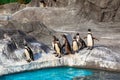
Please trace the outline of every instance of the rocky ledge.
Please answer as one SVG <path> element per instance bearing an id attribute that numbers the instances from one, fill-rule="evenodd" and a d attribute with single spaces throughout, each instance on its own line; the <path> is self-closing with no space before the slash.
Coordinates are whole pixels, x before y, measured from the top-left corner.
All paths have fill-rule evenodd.
<path id="1" fill-rule="evenodd" d="M 3 75 L 13 73 L 25 71 L 37 69 L 52 67 L 65 66 L 75 67 L 84 68 L 98 69 L 110 71 L 115 71 L 120 72 L 120 54 L 116 53 L 109 49 L 105 47 L 96 47 L 92 50 L 90 50 L 84 49 L 80 51 L 78 52 L 80 53 L 76 53 L 72 55 L 66 55 L 61 58 L 54 57 L 54 56 L 51 51 L 49 54 L 41 54 L 41 58 L 40 58 L 37 60 L 30 63 L 28 63 L 24 60 L 19 62 L 17 62 L 13 64 L 14 63 L 7 65 L 9 64 L 5 65 L 5 64 L 0 66 L 0 75 Z"/>

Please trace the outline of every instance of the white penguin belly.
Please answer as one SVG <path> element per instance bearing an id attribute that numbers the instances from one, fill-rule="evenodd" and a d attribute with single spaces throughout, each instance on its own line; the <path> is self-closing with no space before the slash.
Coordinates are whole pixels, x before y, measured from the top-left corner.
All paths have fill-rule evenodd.
<path id="1" fill-rule="evenodd" d="M 30 55 L 28 51 L 25 49 L 25 51 L 26 59 L 29 60 L 30 59 Z"/>
<path id="2" fill-rule="evenodd" d="M 76 51 L 78 50 L 78 46 L 76 41 L 74 41 L 73 44 L 73 50 Z"/>
<path id="3" fill-rule="evenodd" d="M 43 9 L 44 5 L 43 3 L 42 3 L 40 3 L 40 7 L 42 7 Z"/>
<path id="4" fill-rule="evenodd" d="M 77 36 L 76 37 L 77 42 L 79 42 L 80 38 L 81 37 Z"/>
<path id="5" fill-rule="evenodd" d="M 55 44 L 55 49 L 57 54 L 58 52 L 60 55 L 60 49 L 58 45 L 59 44 Z"/>
<path id="6" fill-rule="evenodd" d="M 93 46 L 93 40 L 91 35 L 88 35 L 87 38 L 87 46 Z"/>

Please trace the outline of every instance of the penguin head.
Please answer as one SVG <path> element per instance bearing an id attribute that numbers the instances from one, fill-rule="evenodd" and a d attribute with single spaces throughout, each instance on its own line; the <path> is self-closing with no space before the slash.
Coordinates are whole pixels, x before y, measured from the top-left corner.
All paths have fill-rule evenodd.
<path id="1" fill-rule="evenodd" d="M 41 3 L 45 3 L 44 0 L 40 0 Z"/>
<path id="2" fill-rule="evenodd" d="M 57 40 L 56 36 L 53 35 L 53 39 L 56 40 Z"/>
<path id="3" fill-rule="evenodd" d="M 65 34 L 62 35 L 63 38 L 67 38 Z"/>
<path id="4" fill-rule="evenodd" d="M 79 39 L 80 38 L 80 34 L 78 33 L 76 33 L 76 39 Z"/>
<path id="5" fill-rule="evenodd" d="M 91 32 L 91 29 L 88 29 L 88 32 Z"/>
<path id="6" fill-rule="evenodd" d="M 88 29 L 88 34 L 91 34 L 91 29 Z"/>
<path id="7" fill-rule="evenodd" d="M 24 46 L 25 48 L 28 47 L 27 43 L 24 43 Z"/>
<path id="8" fill-rule="evenodd" d="M 76 33 L 76 35 L 79 35 L 79 33 Z"/>
<path id="9" fill-rule="evenodd" d="M 75 37 L 74 35 L 73 40 L 76 40 L 76 36 Z"/>
<path id="10" fill-rule="evenodd" d="M 59 41 L 57 38 L 56 41 Z"/>
<path id="11" fill-rule="evenodd" d="M 59 43 L 59 39 L 55 39 L 57 40 L 54 42 Z"/>
<path id="12" fill-rule="evenodd" d="M 62 35 L 61 35 L 63 39 L 64 43 L 67 39 L 67 38 L 65 34 L 64 34 Z"/>

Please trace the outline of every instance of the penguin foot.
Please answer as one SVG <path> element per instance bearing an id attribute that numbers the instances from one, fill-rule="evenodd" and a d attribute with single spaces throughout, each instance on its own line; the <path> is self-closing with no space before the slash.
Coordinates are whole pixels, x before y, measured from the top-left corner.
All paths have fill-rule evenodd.
<path id="1" fill-rule="evenodd" d="M 73 54 L 80 52 L 78 51 L 74 51 Z"/>
<path id="2" fill-rule="evenodd" d="M 75 54 L 75 52 L 71 52 L 74 54 Z"/>
<path id="3" fill-rule="evenodd" d="M 27 61 L 29 63 L 32 61 L 30 59 L 25 61 Z"/>
<path id="4" fill-rule="evenodd" d="M 57 55 L 59 54 L 55 55 L 55 57 L 59 56 Z"/>
<path id="5" fill-rule="evenodd" d="M 90 48 L 87 48 L 88 51 Z"/>
<path id="6" fill-rule="evenodd" d="M 70 53 L 65 53 L 65 55 L 68 55 Z"/>
<path id="7" fill-rule="evenodd" d="M 61 56 L 64 56 L 64 53 L 61 53 Z"/>
<path id="8" fill-rule="evenodd" d="M 68 54 L 75 54 L 77 52 L 71 52 Z"/>
<path id="9" fill-rule="evenodd" d="M 94 48 L 92 47 L 89 49 L 92 50 Z"/>
<path id="10" fill-rule="evenodd" d="M 92 50 L 94 48 L 92 47 L 88 47 L 87 50 Z"/>
<path id="11" fill-rule="evenodd" d="M 59 55 L 58 58 L 61 58 L 61 55 Z"/>
<path id="12" fill-rule="evenodd" d="M 55 54 L 56 54 L 56 52 L 52 53 Z"/>

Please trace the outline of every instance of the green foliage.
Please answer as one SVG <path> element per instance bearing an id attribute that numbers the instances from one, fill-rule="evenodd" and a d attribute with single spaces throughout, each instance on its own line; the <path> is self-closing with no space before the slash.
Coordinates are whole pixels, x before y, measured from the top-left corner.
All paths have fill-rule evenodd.
<path id="1" fill-rule="evenodd" d="M 4 4 L 8 3 L 17 2 L 23 4 L 29 3 L 31 0 L 0 0 L 0 4 Z"/>
<path id="2" fill-rule="evenodd" d="M 0 0 L 0 4 L 11 3 L 12 2 L 16 2 L 18 0 Z"/>

